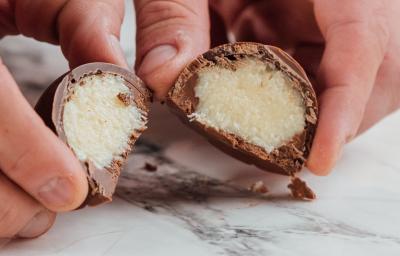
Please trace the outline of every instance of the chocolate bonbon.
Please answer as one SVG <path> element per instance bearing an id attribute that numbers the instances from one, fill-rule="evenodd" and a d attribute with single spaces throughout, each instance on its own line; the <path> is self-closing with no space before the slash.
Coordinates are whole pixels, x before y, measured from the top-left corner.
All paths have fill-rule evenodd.
<path id="1" fill-rule="evenodd" d="M 312 86 L 301 66 L 285 52 L 275 47 L 254 43 L 234 43 L 217 47 L 201 55 L 184 69 L 169 93 L 167 103 L 181 119 L 207 138 L 210 142 L 229 154 L 243 161 L 257 166 L 268 171 L 292 176 L 301 170 L 309 154 L 317 123 L 318 110 L 316 96 Z"/>
<path id="2" fill-rule="evenodd" d="M 90 190 L 84 205 L 96 205 L 111 200 L 119 177 L 122 164 L 138 138 L 146 128 L 147 117 L 151 100 L 151 94 L 142 81 L 129 71 L 115 65 L 104 63 L 90 63 L 78 67 L 60 77 L 47 89 L 39 100 L 35 108 L 37 112 L 45 122 L 58 136 L 64 142 L 68 145 L 80 161 L 86 171 Z"/>

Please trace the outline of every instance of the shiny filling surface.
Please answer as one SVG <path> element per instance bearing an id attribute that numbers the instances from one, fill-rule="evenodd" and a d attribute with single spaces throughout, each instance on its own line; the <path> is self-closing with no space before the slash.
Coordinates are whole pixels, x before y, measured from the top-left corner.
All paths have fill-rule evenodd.
<path id="1" fill-rule="evenodd" d="M 195 89 L 195 96 L 199 98 L 199 103 L 194 113 L 189 116 L 190 119 L 220 130 L 237 135 L 246 141 L 261 147 L 270 152 L 289 140 L 295 135 L 303 131 L 305 124 L 305 107 L 301 93 L 293 85 L 293 81 L 289 80 L 284 73 L 271 67 L 257 59 L 249 58 L 239 61 L 236 71 L 219 66 L 202 69 L 199 73 Z"/>
<path id="2" fill-rule="evenodd" d="M 131 137 L 135 130 L 139 130 L 145 127 L 145 118 L 142 112 L 135 104 L 133 100 L 126 101 L 134 97 L 126 85 L 126 81 L 122 77 L 113 74 L 90 75 L 82 79 L 72 87 L 70 98 L 64 107 L 63 116 L 63 125 L 68 144 L 80 160 L 92 162 L 96 167 L 101 168 L 111 166 L 113 159 L 118 160 L 122 158 L 121 156 L 129 147 L 129 142 Z"/>

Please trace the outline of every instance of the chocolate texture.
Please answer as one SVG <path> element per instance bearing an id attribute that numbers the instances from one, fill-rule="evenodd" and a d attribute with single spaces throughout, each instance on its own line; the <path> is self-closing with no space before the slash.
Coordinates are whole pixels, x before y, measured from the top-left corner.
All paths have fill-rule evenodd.
<path id="1" fill-rule="evenodd" d="M 308 201 L 316 199 L 316 196 L 312 189 L 307 186 L 306 182 L 302 181 L 300 178 L 296 177 L 292 177 L 291 179 L 291 183 L 288 186 L 289 190 L 290 189 L 292 196 L 296 199 L 298 199 Z"/>
<path id="2" fill-rule="evenodd" d="M 223 151 L 236 158 L 247 163 L 255 165 L 265 170 L 276 173 L 292 176 L 301 170 L 309 154 L 317 123 L 318 107 L 316 96 L 312 86 L 303 69 L 293 58 L 283 51 L 276 47 L 264 45 L 256 43 L 242 42 L 243 43 L 226 44 L 212 49 L 200 56 L 185 68 L 170 91 L 167 99 L 167 103 L 171 108 L 173 112 L 179 116 L 182 121 L 190 126 L 207 138 L 210 142 Z M 201 71 L 215 67 L 221 67 L 235 71 L 244 58 L 253 58 L 262 61 L 265 65 L 283 73 L 286 78 L 290 81 L 293 87 L 300 93 L 305 109 L 305 123 L 303 131 L 293 136 L 292 138 L 270 152 L 268 152 L 263 148 L 247 141 L 235 134 L 208 126 L 196 120 L 189 118 L 196 110 L 199 103 L 199 99 L 195 94 L 195 88 Z M 245 106 L 245 108 L 251 108 L 251 106 Z"/>
<path id="3" fill-rule="evenodd" d="M 64 143 L 71 147 L 68 141 L 64 128 L 63 112 L 65 105 L 70 99 L 76 86 L 85 86 L 81 79 L 90 76 L 95 76 L 114 75 L 123 78 L 123 83 L 129 90 L 129 94 L 118 94 L 117 98 L 123 105 L 127 106 L 133 103 L 139 109 L 143 116 L 145 124 L 147 121 L 147 115 L 152 97 L 150 92 L 139 78 L 131 72 L 118 66 L 106 63 L 90 63 L 78 67 L 65 74 L 52 83 L 43 94 L 36 105 L 35 109 L 44 121 L 47 126 L 53 130 Z M 111 201 L 118 179 L 123 161 L 132 149 L 133 145 L 145 128 L 145 125 L 143 129 L 134 130 L 127 142 L 128 147 L 119 157 L 114 159 L 111 163 L 103 168 L 99 168 L 89 160 L 81 161 L 82 166 L 86 171 L 90 190 L 86 200 L 83 205 L 97 205 L 106 202 Z"/>

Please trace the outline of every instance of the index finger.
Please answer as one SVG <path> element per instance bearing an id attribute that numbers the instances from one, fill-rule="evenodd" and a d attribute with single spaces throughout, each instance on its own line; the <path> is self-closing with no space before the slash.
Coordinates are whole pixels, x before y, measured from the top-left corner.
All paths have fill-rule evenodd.
<path id="1" fill-rule="evenodd" d="M 368 99 L 372 90 L 379 67 L 384 57 L 389 37 L 387 28 L 384 4 L 380 1 L 345 1 L 337 0 L 331 1 L 315 0 L 315 11 L 317 20 L 326 41 L 326 47 L 321 64 L 319 74 L 319 82 L 324 88 L 320 98 L 320 115 L 318 127 L 307 165 L 311 171 L 319 175 L 325 175 L 330 171 L 341 153 L 343 145 L 355 135 L 361 122 Z"/>
<path id="2" fill-rule="evenodd" d="M 126 61 L 119 42 L 120 30 L 124 15 L 124 0 L 41 0 L 29 1 L 13 0 L 14 7 L 14 18 L 15 26 L 21 34 L 43 41 L 60 44 L 63 52 L 72 67 L 85 63 L 98 61 L 111 63 L 127 67 Z"/>

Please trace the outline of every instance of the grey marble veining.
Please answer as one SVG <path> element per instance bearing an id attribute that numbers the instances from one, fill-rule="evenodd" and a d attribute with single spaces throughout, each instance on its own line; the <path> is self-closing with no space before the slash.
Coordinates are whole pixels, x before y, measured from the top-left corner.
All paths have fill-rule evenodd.
<path id="1" fill-rule="evenodd" d="M 89 256 L 112 255 L 227 255 L 231 256 L 242 255 L 336 255 L 400 255 L 400 223 L 397 216 L 400 211 L 400 164 L 397 160 L 400 153 L 400 112 L 395 113 L 346 147 L 342 158 L 329 177 L 315 177 L 305 170 L 301 175 L 316 192 L 318 199 L 312 202 L 303 202 L 292 199 L 287 188 L 288 178 L 263 172 L 252 166 L 244 164 L 225 155 L 214 148 L 198 135 L 184 126 L 167 111 L 166 107 L 156 103 L 153 107 L 149 129 L 136 145 L 134 153 L 129 156 L 117 189 L 117 195 L 112 203 L 96 208 L 90 208 L 59 215 L 54 227 L 48 233 L 37 239 L 31 240 L 0 241 L 0 255 L 22 256 L 65 255 Z M 31 104 L 35 102 L 42 91 L 53 80 L 69 68 L 59 49 L 51 45 L 39 44 L 21 37 L 13 37 L 0 40 L 0 54 Z M 123 45 L 131 63 L 134 55 L 133 17 L 130 9 L 123 30 Z M 249 185 L 261 179 L 271 191 L 264 196 L 248 191 Z M 156 165 L 158 170 L 150 172 L 144 167 L 146 163 Z"/>

